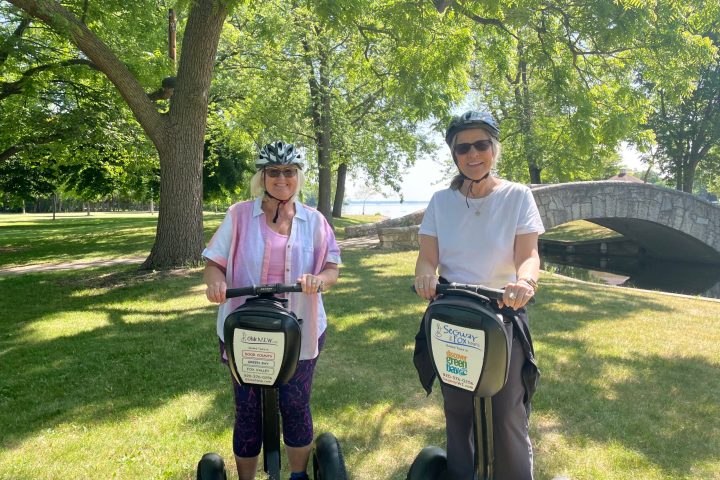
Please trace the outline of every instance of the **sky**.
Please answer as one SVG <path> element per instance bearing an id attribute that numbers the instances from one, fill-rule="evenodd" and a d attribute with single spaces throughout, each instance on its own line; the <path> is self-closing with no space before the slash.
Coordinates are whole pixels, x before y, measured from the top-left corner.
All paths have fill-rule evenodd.
<path id="1" fill-rule="evenodd" d="M 409 201 L 429 201 L 434 192 L 445 188 L 449 185 L 449 181 L 444 179 L 443 174 L 444 167 L 441 163 L 445 158 L 449 159 L 449 151 L 443 142 L 433 155 L 440 160 L 440 163 L 433 160 L 431 156 L 417 159 L 414 166 L 406 172 L 401 183 L 404 200 Z M 631 170 L 643 170 L 647 168 L 640 163 L 639 154 L 633 148 L 623 145 L 620 152 L 622 157 L 624 166 Z M 351 181 L 346 196 L 352 199 L 363 199 L 365 194 L 362 181 Z M 380 199 L 393 200 L 399 200 L 399 196 L 388 188 L 386 197 L 381 194 L 370 195 L 367 199 L 372 200 Z"/>

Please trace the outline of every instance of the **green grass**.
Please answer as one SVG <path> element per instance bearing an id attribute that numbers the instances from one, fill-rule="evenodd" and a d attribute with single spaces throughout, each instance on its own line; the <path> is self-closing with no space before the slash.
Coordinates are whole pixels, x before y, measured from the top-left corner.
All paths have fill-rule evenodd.
<path id="1" fill-rule="evenodd" d="M 138 273 L 133 265 L 0 276 L 0 433 L 0 479 L 120 478 L 125 479 L 194 479 L 195 464 L 204 452 L 216 451 L 231 460 L 232 398 L 227 369 L 216 360 L 215 308 L 204 299 L 200 269 L 160 273 Z M 531 420 L 537 480 L 563 474 L 573 479 L 720 479 L 720 420 L 720 302 L 589 285 L 545 274 L 531 318 L 542 376 Z M 404 479 L 410 463 L 423 445 L 444 443 L 440 392 L 425 397 L 411 363 L 414 337 L 424 305 L 408 291 L 415 253 L 347 249 L 340 282 L 325 298 L 330 320 L 327 343 L 318 363 L 313 394 L 315 432 L 333 431 L 340 439 L 354 480 Z M 2 230 L 4 245 L 15 246 L 21 238 L 43 237 L 44 225 L 28 225 L 11 235 Z M 44 251 L 63 250 L 60 235 L 54 243 L 49 239 Z M 107 244 L 99 243 L 89 252 L 100 259 Z M 90 239 L 104 225 L 82 227 Z M 118 239 L 108 255 L 116 255 L 123 242 Z"/>
<path id="2" fill-rule="evenodd" d="M 157 216 L 146 213 L 93 213 L 90 217 L 83 214 L 60 214 L 55 221 L 50 214 L 29 214 L 25 215 L 9 214 L 0 214 L 0 268 L 40 263 L 57 263 L 138 257 L 146 257 L 152 246 L 156 230 Z M 222 219 L 222 214 L 205 213 L 205 232 L 208 240 Z"/>
<path id="3" fill-rule="evenodd" d="M 618 237 L 622 235 L 612 230 L 585 220 L 579 220 L 558 226 L 545 232 L 541 237 L 543 239 L 569 241 L 598 240 L 609 238 Z"/>
<path id="4" fill-rule="evenodd" d="M 156 229 L 157 214 L 141 213 L 94 213 L 90 216 L 80 213 L 59 214 L 57 220 L 52 220 L 52 214 L 0 214 L 0 268 L 40 263 L 48 263 L 57 264 L 66 262 L 141 257 L 146 257 L 153 243 Z M 345 226 L 378 221 L 383 217 L 378 215 L 355 215 L 333 220 L 338 238 L 343 238 Z M 205 212 L 204 221 L 205 237 L 209 240 L 225 214 Z"/>

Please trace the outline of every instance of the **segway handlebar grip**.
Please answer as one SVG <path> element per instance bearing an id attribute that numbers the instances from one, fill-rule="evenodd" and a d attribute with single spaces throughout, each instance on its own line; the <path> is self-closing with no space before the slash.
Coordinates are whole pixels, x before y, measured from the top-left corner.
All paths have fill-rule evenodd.
<path id="1" fill-rule="evenodd" d="M 487 287 L 482 285 L 462 284 L 453 282 L 453 283 L 446 284 L 438 283 L 436 286 L 436 294 L 443 294 L 453 290 L 460 290 L 473 292 L 488 298 L 500 301 L 503 299 L 504 290 Z M 530 304 L 534 304 L 535 300 L 533 296 L 528 303 Z M 415 285 L 411 285 L 411 290 L 416 293 Z"/>
<path id="2" fill-rule="evenodd" d="M 302 287 L 300 283 L 294 284 L 274 284 L 254 285 L 245 287 L 226 289 L 226 298 L 231 298 L 245 296 L 267 294 L 276 294 L 302 292 Z"/>

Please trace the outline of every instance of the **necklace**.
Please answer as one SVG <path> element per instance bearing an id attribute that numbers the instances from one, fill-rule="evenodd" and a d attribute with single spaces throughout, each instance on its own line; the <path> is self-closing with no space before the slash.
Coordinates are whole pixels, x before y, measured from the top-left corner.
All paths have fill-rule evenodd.
<path id="1" fill-rule="evenodd" d="M 472 198 L 464 197 L 462 202 L 465 203 L 465 208 L 469 209 L 473 212 L 474 216 L 478 217 L 483 214 L 486 209 L 487 202 L 485 197 L 476 198 Z"/>

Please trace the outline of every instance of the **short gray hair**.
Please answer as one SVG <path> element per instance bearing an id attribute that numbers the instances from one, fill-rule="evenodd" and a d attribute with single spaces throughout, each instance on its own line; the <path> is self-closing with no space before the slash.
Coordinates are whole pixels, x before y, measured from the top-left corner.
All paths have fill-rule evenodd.
<path id="1" fill-rule="evenodd" d="M 266 191 L 264 183 L 264 169 L 260 169 L 250 178 L 250 192 L 253 197 L 258 197 L 264 195 Z M 298 168 L 297 179 L 297 186 L 295 191 L 289 200 L 294 202 L 296 198 L 304 186 L 305 178 L 303 171 Z"/>

